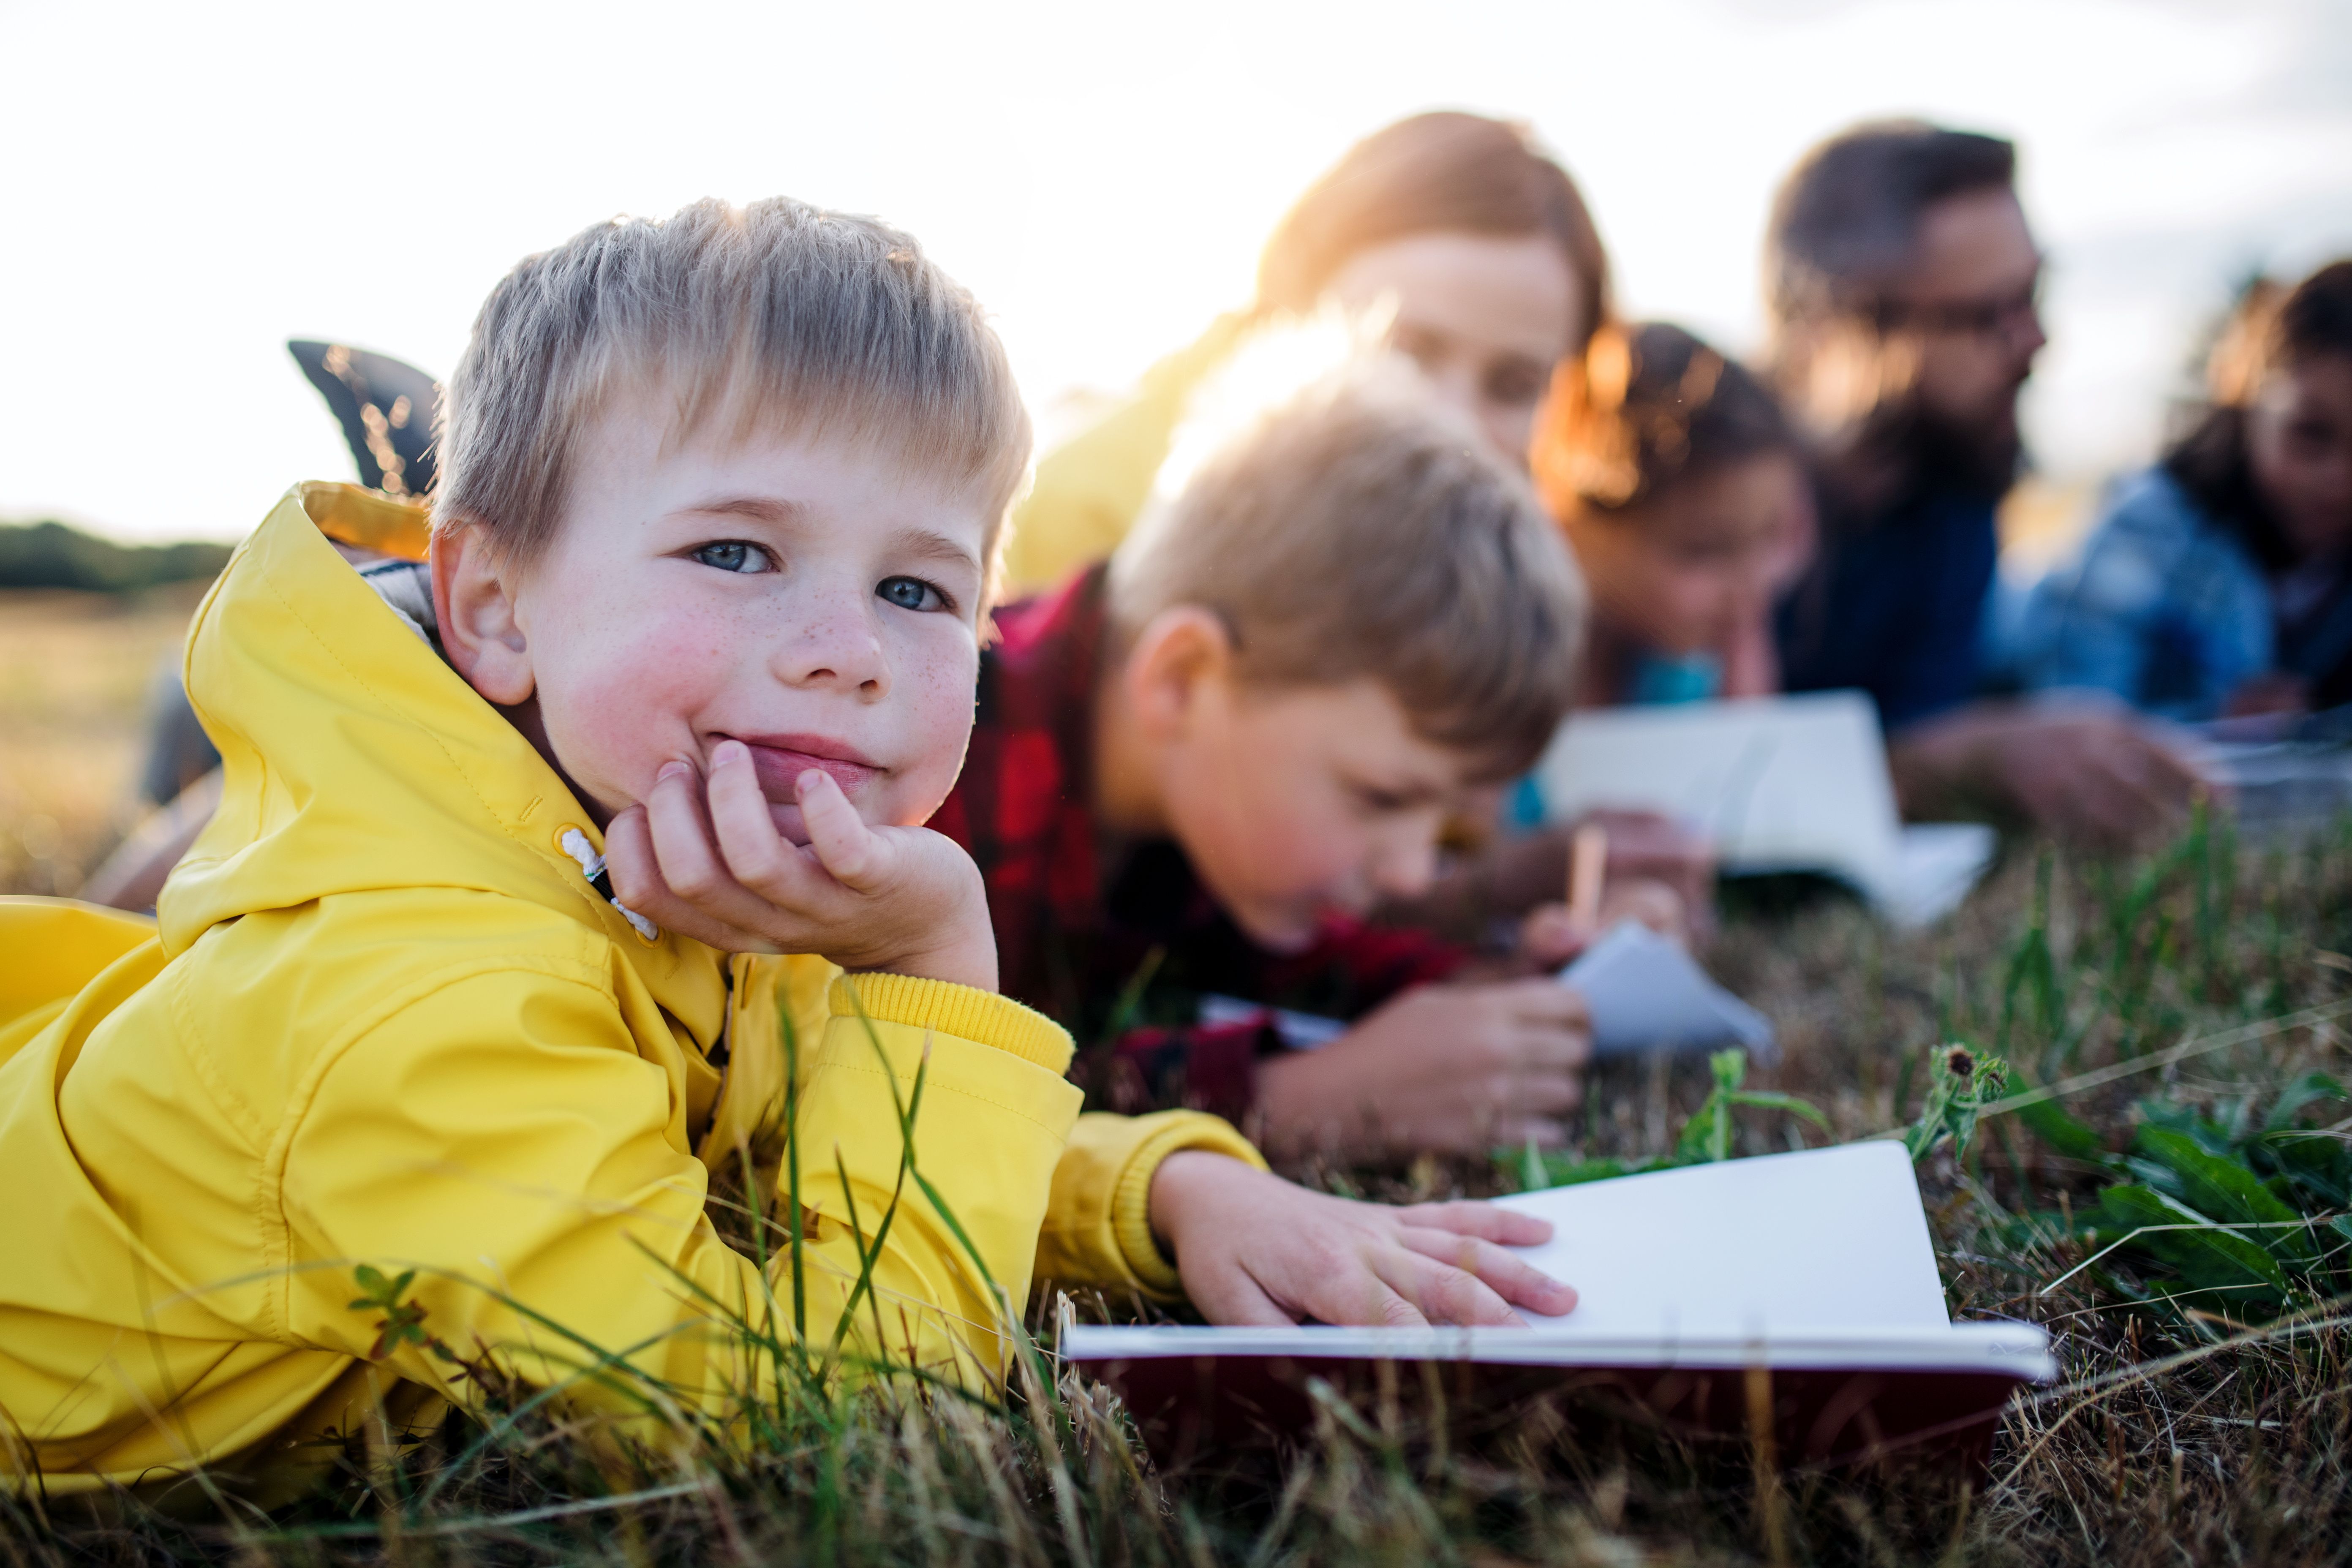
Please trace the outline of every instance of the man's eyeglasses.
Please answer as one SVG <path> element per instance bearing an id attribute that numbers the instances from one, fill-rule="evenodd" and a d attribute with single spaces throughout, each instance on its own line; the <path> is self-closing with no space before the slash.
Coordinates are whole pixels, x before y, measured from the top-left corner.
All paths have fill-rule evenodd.
<path id="1" fill-rule="evenodd" d="M 2029 325 L 2038 325 L 2043 279 L 2039 271 L 2024 289 L 1997 297 L 1948 301 L 1882 299 L 1868 312 L 1881 332 L 1906 330 L 1922 332 L 1983 337 L 2008 336 Z"/>

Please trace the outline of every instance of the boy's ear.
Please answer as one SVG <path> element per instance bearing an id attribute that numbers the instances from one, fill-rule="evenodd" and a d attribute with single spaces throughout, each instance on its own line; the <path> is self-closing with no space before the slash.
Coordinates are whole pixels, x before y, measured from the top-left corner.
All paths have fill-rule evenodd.
<path id="1" fill-rule="evenodd" d="M 520 574 L 491 550 L 479 529 L 461 525 L 436 531 L 431 541 L 430 558 L 434 599 L 443 646 L 451 666 L 485 699 L 504 708 L 518 705 L 531 697 L 536 686 L 527 640 L 517 616 L 514 590 Z"/>
<path id="2" fill-rule="evenodd" d="M 1200 605 L 1178 605 L 1160 611 L 1147 623 L 1135 641 L 1123 669 L 1122 683 L 1133 715 L 1147 732 L 1164 739 L 1181 733 L 1193 715 L 1203 689 L 1212 683 L 1222 684 L 1231 679 L 1235 649 L 1225 623 L 1213 612 Z"/>

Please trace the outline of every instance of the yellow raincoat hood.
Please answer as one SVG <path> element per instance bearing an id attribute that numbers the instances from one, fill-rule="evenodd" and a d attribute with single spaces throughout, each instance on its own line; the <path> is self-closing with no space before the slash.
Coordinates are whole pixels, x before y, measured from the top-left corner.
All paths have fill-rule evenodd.
<path id="1" fill-rule="evenodd" d="M 196 613 L 184 668 L 192 704 L 222 754 L 226 781 L 221 808 L 168 883 L 158 903 L 159 937 L 173 955 L 222 921 L 340 894 L 435 887 L 520 897 L 609 935 L 664 1008 L 707 1050 L 724 1019 L 722 964 L 708 948 L 672 936 L 646 945 L 589 885 L 559 842 L 564 830 L 580 829 L 601 849 L 601 838 L 558 773 L 352 571 L 328 539 L 421 561 L 426 546 L 424 509 L 350 486 L 300 486 L 270 515 Z"/>

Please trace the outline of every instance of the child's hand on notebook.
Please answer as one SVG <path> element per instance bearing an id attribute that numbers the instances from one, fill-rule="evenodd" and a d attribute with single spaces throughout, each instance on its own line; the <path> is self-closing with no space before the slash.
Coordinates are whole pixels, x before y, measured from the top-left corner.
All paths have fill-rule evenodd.
<path id="1" fill-rule="evenodd" d="M 927 828 L 867 825 L 829 773 L 811 768 L 796 780 L 796 798 L 810 843 L 798 846 L 780 833 L 747 750 L 731 740 L 714 748 L 707 792 L 683 762 L 665 767 L 646 801 L 617 815 L 606 830 L 605 850 L 616 900 L 657 924 L 725 951 L 816 953 L 849 970 L 882 971 L 945 980 L 993 991 L 998 984 L 996 952 L 982 877 L 970 857 L 954 842 Z"/>
<path id="2" fill-rule="evenodd" d="M 1213 1324 L 1275 1326 L 1308 1320 L 1328 1324 L 1399 1327 L 1425 1324 L 1525 1325 L 1516 1307 L 1555 1316 L 1573 1309 L 1577 1293 L 1503 1248 L 1548 1241 L 1552 1226 L 1539 1218 L 1472 1201 L 1395 1207 L 1318 1194 L 1223 1154 L 1187 1150 L 1166 1158 L 1154 1175 L 1149 1205 L 1153 1230 L 1174 1257 L 1186 1294 Z"/>
<path id="3" fill-rule="evenodd" d="M 1268 1058 L 1259 1068 L 1258 1101 L 1265 1145 L 1278 1156 L 1313 1152 L 1345 1158 L 1376 1159 L 1429 1152 L 1469 1153 L 1527 1143 L 1557 1144 L 1566 1136 L 1559 1117 L 1580 1102 L 1582 1072 L 1591 1051 L 1586 1004 L 1578 993 L 1546 976 L 1489 984 L 1430 985 L 1406 991 L 1320 1048 Z"/>

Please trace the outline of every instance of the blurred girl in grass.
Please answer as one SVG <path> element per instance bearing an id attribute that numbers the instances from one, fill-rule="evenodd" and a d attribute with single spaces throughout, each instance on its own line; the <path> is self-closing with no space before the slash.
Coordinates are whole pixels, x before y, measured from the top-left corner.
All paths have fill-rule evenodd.
<path id="1" fill-rule="evenodd" d="M 2208 369 L 2210 398 L 2159 464 L 2120 486 L 2078 560 L 2037 587 L 2021 619 L 2016 664 L 2028 688 L 2103 689 L 2143 709 L 2179 719 L 2336 707 L 2352 701 L 2352 260 L 2337 260 L 2290 289 L 2264 280 L 2248 290 L 2214 350 Z"/>
<path id="2" fill-rule="evenodd" d="M 1043 591 L 1113 552 L 1137 520 L 1193 392 L 1264 320 L 1328 308 L 1388 313 L 1391 344 L 1414 359 L 1443 397 L 1468 415 L 1497 452 L 1520 464 L 1555 363 L 1578 357 L 1608 313 L 1608 266 L 1595 226 L 1573 180 L 1516 124 L 1458 112 L 1431 112 L 1399 121 L 1361 141 L 1303 195 L 1267 241 L 1253 302 L 1215 321 L 1198 341 L 1151 367 L 1130 395 L 1087 430 L 1040 460 L 1033 491 L 1018 510 L 1004 562 L 1012 592 Z"/>
<path id="3" fill-rule="evenodd" d="M 1770 620 L 1773 604 L 1811 554 L 1815 518 L 1796 439 L 1773 396 L 1751 373 L 1678 327 L 1655 323 L 1601 330 L 1581 364 L 1562 365 L 1530 454 L 1538 488 L 1568 536 L 1592 596 L 1593 614 L 1580 682 L 1580 707 L 1769 695 L 1780 687 Z"/>

